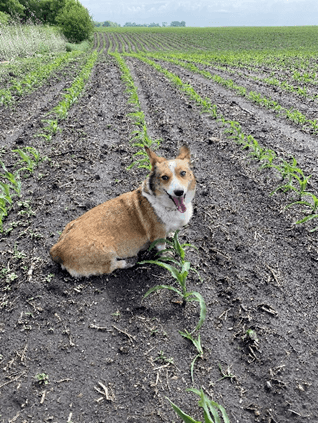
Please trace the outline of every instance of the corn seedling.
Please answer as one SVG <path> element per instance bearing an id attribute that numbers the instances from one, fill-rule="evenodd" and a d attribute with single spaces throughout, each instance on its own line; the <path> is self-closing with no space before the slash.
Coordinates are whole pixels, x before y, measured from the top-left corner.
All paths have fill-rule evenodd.
<path id="1" fill-rule="evenodd" d="M 311 177 L 311 175 L 310 175 L 306 177 L 301 169 L 295 167 L 293 171 L 292 168 L 289 168 L 289 173 L 286 173 L 286 168 L 283 172 L 284 178 L 287 177 L 289 181 L 285 184 L 281 185 L 274 190 L 271 194 L 272 195 L 278 191 L 281 190 L 285 193 L 289 191 L 293 191 L 297 193 L 298 194 L 300 199 L 303 196 L 307 189 L 308 182 Z M 298 182 L 298 186 L 297 187 L 293 186 L 296 181 Z"/>
<path id="2" fill-rule="evenodd" d="M 10 191 L 10 185 L 0 181 L 0 191 L 2 191 L 1 198 L 2 198 L 7 202 L 10 204 L 12 204 L 12 197 Z"/>
<path id="3" fill-rule="evenodd" d="M 308 196 L 313 200 L 313 204 L 308 201 L 302 200 L 296 201 L 291 203 L 284 208 L 286 209 L 295 205 L 305 205 L 309 207 L 310 209 L 311 214 L 314 214 L 318 208 L 318 197 L 316 197 L 313 193 L 307 192 L 303 192 L 303 196 Z"/>
<path id="4" fill-rule="evenodd" d="M 193 335 L 186 330 L 183 332 L 179 331 L 180 335 L 187 339 L 189 339 L 197 349 L 198 353 L 194 359 L 191 364 L 191 377 L 193 385 L 194 383 L 194 375 L 193 377 L 194 370 L 194 366 L 197 359 L 203 357 L 203 350 L 201 344 L 200 334 L 198 334 L 198 338 L 196 339 L 192 336 Z"/>
<path id="5" fill-rule="evenodd" d="M 11 151 L 15 152 L 20 155 L 20 156 L 22 160 L 21 161 L 26 163 L 27 166 L 19 170 L 26 170 L 30 172 L 31 173 L 33 173 L 34 169 L 38 164 L 41 159 L 40 156 L 39 152 L 33 147 L 27 147 L 24 149 L 28 151 L 32 154 L 31 155 L 30 157 L 26 152 L 21 149 L 16 149 Z"/>
<path id="6" fill-rule="evenodd" d="M 191 263 L 185 259 L 185 247 L 191 247 L 196 249 L 196 247 L 188 243 L 180 244 L 178 237 L 179 230 L 175 232 L 173 241 L 166 239 L 159 239 L 153 242 L 150 247 L 149 250 L 155 247 L 156 244 L 161 243 L 168 243 L 170 247 L 163 250 L 158 254 L 168 253 L 177 256 L 178 260 L 169 255 L 165 256 L 161 255 L 157 260 L 146 260 L 139 263 L 140 264 L 155 264 L 169 271 L 172 277 L 176 279 L 181 288 L 181 291 L 173 286 L 167 285 L 158 285 L 149 289 L 143 298 L 147 297 L 152 293 L 162 289 L 166 289 L 176 292 L 183 300 L 183 306 L 188 301 L 195 301 L 199 302 L 200 308 L 200 317 L 197 325 L 193 332 L 200 329 L 203 324 L 206 317 L 206 304 L 201 294 L 193 291 L 189 292 L 187 291 L 186 280 L 190 270 L 194 271 L 198 274 L 197 270 L 190 267 Z M 172 263 L 174 264 L 169 264 L 168 262 Z"/>
<path id="7" fill-rule="evenodd" d="M 204 419 L 204 423 L 222 423 L 222 421 L 225 423 L 230 423 L 229 417 L 228 417 L 224 407 L 208 398 L 206 394 L 204 393 L 202 387 L 200 390 L 193 388 L 191 388 L 186 391 L 193 392 L 201 398 L 198 402 L 199 407 L 203 408 Z M 181 419 L 186 423 L 202 423 L 196 420 L 184 412 L 168 398 L 167 399 L 171 405 L 174 410 Z"/>
<path id="8" fill-rule="evenodd" d="M 307 206 L 310 210 L 310 214 L 298 220 L 295 224 L 300 224 L 305 223 L 313 219 L 317 219 L 318 217 L 317 211 L 318 207 L 318 197 L 312 193 L 308 192 L 303 192 L 302 195 L 304 197 L 310 197 L 312 201 L 312 203 L 308 201 L 302 199 L 298 201 L 295 201 L 287 205 L 285 208 L 286 209 L 292 206 L 297 205 L 302 205 Z M 315 228 L 310 230 L 310 232 L 314 232 L 314 231 L 318 230 L 318 227 Z M 309 213 L 305 209 L 304 213 L 305 212 Z"/>
<path id="9" fill-rule="evenodd" d="M 43 130 L 50 134 L 56 135 L 56 134 L 59 130 L 61 133 L 61 130 L 58 125 L 58 120 L 46 119 L 48 120 L 42 120 L 43 123 L 47 123 L 48 125 L 43 128 Z"/>
<path id="10" fill-rule="evenodd" d="M 316 132 L 317 128 L 317 124 L 298 111 L 293 109 L 289 110 L 280 105 L 275 101 L 270 98 L 266 98 L 259 93 L 252 91 L 248 92 L 246 88 L 236 85 L 233 80 L 224 78 L 218 75 L 212 74 L 205 70 L 200 69 L 192 63 L 190 63 L 191 59 L 190 57 L 184 54 L 182 58 L 187 60 L 190 62 L 185 62 L 176 58 L 167 57 L 166 55 L 160 55 L 152 53 L 146 54 L 151 57 L 158 58 L 165 61 L 170 62 L 199 74 L 223 86 L 236 92 L 240 95 L 252 101 L 277 113 L 282 113 L 290 120 L 297 124 L 305 125 L 306 124 L 312 127 Z M 184 85 L 181 90 L 190 91 Z"/>
<path id="11" fill-rule="evenodd" d="M 98 55 L 97 51 L 95 49 L 89 57 L 78 76 L 74 80 L 71 87 L 67 89 L 67 93 L 63 94 L 63 98 L 57 106 L 53 108 L 51 112 L 48 113 L 48 115 L 53 114 L 62 120 L 66 118 L 68 114 L 70 108 L 78 99 L 81 94 L 90 75 L 93 67 L 97 59 Z M 49 135 L 52 134 L 54 135 L 58 130 L 58 121 L 53 119 L 46 121 L 49 122 Z M 43 136 L 43 134 L 40 135 Z"/>
<path id="12" fill-rule="evenodd" d="M 10 188 L 11 188 L 15 191 L 17 195 L 20 195 L 21 191 L 21 182 L 20 178 L 19 171 L 14 172 L 14 173 L 9 172 L 6 170 L 4 174 L 0 174 L 0 177 L 2 177 L 6 179 L 10 182 Z"/>

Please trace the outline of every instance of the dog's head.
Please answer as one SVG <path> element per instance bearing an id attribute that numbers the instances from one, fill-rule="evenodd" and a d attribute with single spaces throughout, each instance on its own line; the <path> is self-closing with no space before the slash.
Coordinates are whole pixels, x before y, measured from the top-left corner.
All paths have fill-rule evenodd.
<path id="1" fill-rule="evenodd" d="M 169 208 L 175 207 L 181 213 L 186 212 L 188 203 L 190 204 L 194 196 L 196 183 L 195 178 L 190 167 L 190 150 L 186 145 L 180 148 L 179 154 L 175 159 L 169 160 L 159 156 L 147 147 L 144 147 L 149 157 L 152 168 L 150 174 L 147 179 L 147 191 L 152 195 L 157 197 L 163 205 Z"/>

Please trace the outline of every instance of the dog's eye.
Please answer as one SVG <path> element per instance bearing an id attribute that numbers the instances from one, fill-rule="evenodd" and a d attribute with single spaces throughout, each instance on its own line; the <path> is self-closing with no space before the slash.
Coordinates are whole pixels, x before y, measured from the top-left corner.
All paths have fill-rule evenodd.
<path id="1" fill-rule="evenodd" d="M 166 175 L 163 175 L 161 178 L 165 181 L 166 181 L 170 178 Z"/>
<path id="2" fill-rule="evenodd" d="M 180 174 L 183 178 L 186 174 L 186 171 L 181 171 Z"/>

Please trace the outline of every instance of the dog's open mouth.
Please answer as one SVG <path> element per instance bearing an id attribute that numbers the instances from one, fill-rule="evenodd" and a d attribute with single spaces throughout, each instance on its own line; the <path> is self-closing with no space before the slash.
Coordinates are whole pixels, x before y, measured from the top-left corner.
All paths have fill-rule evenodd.
<path id="1" fill-rule="evenodd" d="M 184 203 L 184 197 L 171 197 L 177 207 L 178 211 L 181 213 L 187 212 L 186 211 L 186 207 Z"/>

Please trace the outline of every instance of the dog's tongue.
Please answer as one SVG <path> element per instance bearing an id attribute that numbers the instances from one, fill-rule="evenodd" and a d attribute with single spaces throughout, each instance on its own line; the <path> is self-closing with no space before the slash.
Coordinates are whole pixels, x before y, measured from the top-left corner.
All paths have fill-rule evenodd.
<path id="1" fill-rule="evenodd" d="M 184 198 L 182 197 L 173 197 L 173 199 L 177 207 L 179 212 L 182 213 L 184 213 L 186 211 L 186 207 L 184 203 Z"/>

